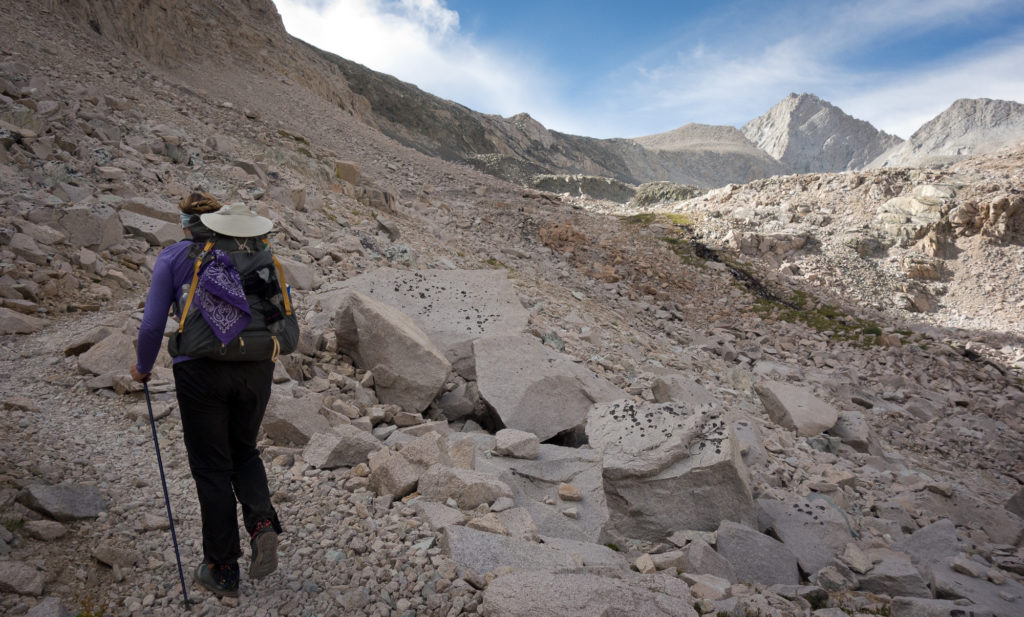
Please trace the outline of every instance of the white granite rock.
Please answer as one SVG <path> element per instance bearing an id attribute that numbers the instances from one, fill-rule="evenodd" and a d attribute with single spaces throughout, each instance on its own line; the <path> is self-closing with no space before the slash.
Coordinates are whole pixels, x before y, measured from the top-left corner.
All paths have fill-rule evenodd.
<path id="1" fill-rule="evenodd" d="M 614 529 L 627 536 L 659 541 L 678 529 L 715 530 L 724 519 L 754 524 L 756 518 L 751 496 L 749 473 L 741 458 L 734 429 L 714 412 L 691 411 L 681 404 L 637 405 L 629 400 L 614 403 L 593 405 L 588 417 L 587 432 L 592 447 L 602 454 L 606 495 Z"/>
<path id="2" fill-rule="evenodd" d="M 536 435 L 531 433 L 514 429 L 501 429 L 495 435 L 496 442 L 493 452 L 499 456 L 506 456 L 525 459 L 535 459 L 539 452 L 539 441 Z"/>
<path id="3" fill-rule="evenodd" d="M 422 412 L 439 393 L 451 371 L 451 365 L 410 318 L 394 307 L 386 305 L 358 292 L 346 291 L 339 299 L 338 307 L 334 315 L 334 325 L 339 350 L 350 355 L 360 367 L 373 372 L 376 395 L 382 402 L 401 406 L 405 412 Z"/>
<path id="4" fill-rule="evenodd" d="M 543 442 L 563 432 L 571 433 L 581 431 L 586 419 L 588 409 L 595 401 L 608 401 L 624 398 L 624 392 L 566 356 L 551 350 L 534 337 L 526 335 L 479 338 L 473 344 L 476 360 L 476 372 L 481 396 L 495 410 L 505 427 L 533 433 Z"/>
<path id="5" fill-rule="evenodd" d="M 802 436 L 813 436 L 832 428 L 838 420 L 839 412 L 833 406 L 818 398 L 806 388 L 773 381 L 765 381 L 755 385 L 755 390 L 772 420 L 781 426 L 795 431 Z"/>
<path id="6" fill-rule="evenodd" d="M 784 544 L 747 526 L 725 521 L 718 529 L 718 541 L 717 550 L 732 566 L 739 581 L 761 583 L 766 585 L 777 584 L 795 585 L 800 582 L 797 560 Z"/>

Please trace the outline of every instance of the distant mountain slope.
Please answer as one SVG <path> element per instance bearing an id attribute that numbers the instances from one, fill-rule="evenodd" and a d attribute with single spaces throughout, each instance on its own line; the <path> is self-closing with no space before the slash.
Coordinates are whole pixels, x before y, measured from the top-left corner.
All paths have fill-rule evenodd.
<path id="1" fill-rule="evenodd" d="M 789 169 L 755 146 L 736 127 L 709 125 L 691 123 L 671 131 L 632 139 L 643 151 L 636 154 L 647 157 L 647 163 L 653 171 L 634 169 L 634 173 L 653 175 L 655 179 L 668 178 L 675 182 L 705 186 L 719 186 L 722 178 L 730 178 L 730 182 L 746 182 L 760 178 L 789 173 Z M 632 158 L 627 157 L 627 162 L 632 162 Z"/>
<path id="2" fill-rule="evenodd" d="M 861 168 L 885 151 L 903 141 L 899 138 L 880 131 L 867 122 L 853 118 L 837 107 L 811 94 L 792 94 L 776 104 L 768 113 L 748 122 L 741 131 L 751 142 L 794 171 L 799 173 L 844 171 Z"/>
<path id="3" fill-rule="evenodd" d="M 688 150 L 697 147 L 733 152 L 751 153 L 760 151 L 737 129 L 730 126 L 723 126 L 691 123 L 670 131 L 636 138 L 632 140 L 651 150 L 675 151 Z"/>
<path id="4" fill-rule="evenodd" d="M 729 150 L 707 143 L 677 151 L 647 150 L 630 139 L 596 139 L 550 131 L 525 113 L 506 118 L 483 114 L 425 92 L 413 85 L 313 47 L 287 34 L 271 0 L 225 0 L 215 3 L 195 3 L 184 0 L 125 0 L 116 4 L 103 0 L 49 1 L 49 8 L 77 23 L 90 27 L 96 34 L 139 53 L 157 63 L 182 70 L 200 70 L 203 63 L 254 65 L 327 98 L 343 110 L 401 143 L 432 156 L 468 163 L 499 177 L 525 184 L 536 174 L 581 174 L 605 176 L 634 184 L 660 179 L 714 188 L 731 182 L 743 182 L 780 172 L 780 167 L 747 152 L 738 158 Z M 182 41 L 203 41 L 194 46 Z"/>
<path id="5" fill-rule="evenodd" d="M 884 153 L 869 164 L 870 168 L 901 166 L 924 166 L 951 162 L 969 156 L 990 153 L 1003 147 L 1024 143 L 1024 105 L 1011 101 L 981 98 L 977 99 L 958 99 L 947 109 L 918 129 L 908 141 Z"/>

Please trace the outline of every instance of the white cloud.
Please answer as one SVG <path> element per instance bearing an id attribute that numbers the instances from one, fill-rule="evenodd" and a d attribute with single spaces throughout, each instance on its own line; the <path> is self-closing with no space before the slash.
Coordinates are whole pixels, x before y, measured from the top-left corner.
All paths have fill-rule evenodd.
<path id="1" fill-rule="evenodd" d="M 458 13 L 447 8 L 442 0 L 328 0 L 314 3 L 309 0 L 276 0 L 276 6 L 289 33 L 315 46 L 413 84 L 430 93 L 453 100 L 480 112 L 510 115 L 525 111 L 538 118 L 559 116 L 556 108 L 546 95 L 551 89 L 540 71 L 533 70 L 524 62 L 510 59 L 498 50 L 489 48 L 461 31 Z"/>
<path id="2" fill-rule="evenodd" d="M 1015 42 L 1006 46 L 1000 46 L 968 58 L 958 59 L 950 63 L 933 67 L 925 73 L 898 75 L 877 86 L 837 96 L 835 103 L 853 116 L 869 120 L 876 127 L 904 138 L 908 137 L 923 124 L 944 110 L 958 98 L 987 98 L 1024 101 L 1024 75 L 1019 69 L 1021 58 L 1024 58 L 1024 43 Z M 1018 35 L 1014 41 L 1022 40 Z"/>
<path id="3" fill-rule="evenodd" d="M 908 30 L 925 31 L 940 25 L 963 22 L 975 14 L 988 12 L 1000 5 L 1009 5 L 1013 0 L 929 0 L 925 2 L 918 0 L 861 0 L 845 5 L 838 5 L 830 16 L 827 31 L 823 33 L 830 39 L 846 40 L 850 35 L 855 36 L 866 29 L 878 37 L 895 33 L 907 34 Z"/>

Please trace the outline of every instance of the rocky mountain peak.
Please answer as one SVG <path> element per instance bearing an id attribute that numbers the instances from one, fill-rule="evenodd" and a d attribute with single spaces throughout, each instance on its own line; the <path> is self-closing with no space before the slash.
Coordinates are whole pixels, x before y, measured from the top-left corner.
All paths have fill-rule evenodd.
<path id="1" fill-rule="evenodd" d="M 966 156 L 991 153 L 1001 148 L 1017 144 L 1024 140 L 1024 105 L 1013 101 L 980 98 L 976 99 L 957 99 L 950 107 L 918 129 L 906 143 L 887 152 L 870 164 L 874 167 L 943 164 Z"/>
<path id="2" fill-rule="evenodd" d="M 812 94 L 791 93 L 764 115 L 751 121 L 743 127 L 742 132 L 749 140 L 773 157 L 797 172 L 818 172 L 841 171 L 860 168 L 889 148 L 901 142 L 899 138 L 877 130 L 867 122 L 853 118 L 837 107 Z"/>
<path id="3" fill-rule="evenodd" d="M 527 113 L 523 112 L 515 115 L 508 118 L 508 121 L 521 131 L 530 139 L 541 144 L 546 148 L 550 147 L 554 144 L 555 140 L 551 132 L 538 121 Z"/>

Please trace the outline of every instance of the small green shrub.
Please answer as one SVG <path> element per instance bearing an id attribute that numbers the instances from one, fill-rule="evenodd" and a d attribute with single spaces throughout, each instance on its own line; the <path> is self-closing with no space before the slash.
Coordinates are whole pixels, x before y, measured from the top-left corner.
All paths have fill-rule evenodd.
<path id="1" fill-rule="evenodd" d="M 649 225 L 655 221 L 656 217 L 655 213 L 642 213 L 633 215 L 624 218 L 625 222 L 632 224 L 638 224 Z"/>
<path id="2" fill-rule="evenodd" d="M 849 316 L 835 306 L 821 305 L 814 308 L 804 308 L 814 305 L 802 291 L 794 295 L 792 305 L 799 307 L 795 309 L 766 298 L 759 298 L 754 302 L 753 311 L 764 319 L 772 319 L 794 323 L 802 323 L 838 341 L 855 341 L 864 347 L 877 346 L 882 331 L 881 327 L 875 322 Z"/>
<path id="3" fill-rule="evenodd" d="M 82 609 L 76 614 L 76 617 L 103 617 L 107 608 L 105 604 L 101 605 L 97 605 L 91 595 L 87 595 L 83 598 L 76 595 L 76 599 Z"/>
<path id="4" fill-rule="evenodd" d="M 664 215 L 673 225 L 687 227 L 694 225 L 694 220 L 688 215 L 680 213 L 667 213 Z"/>

